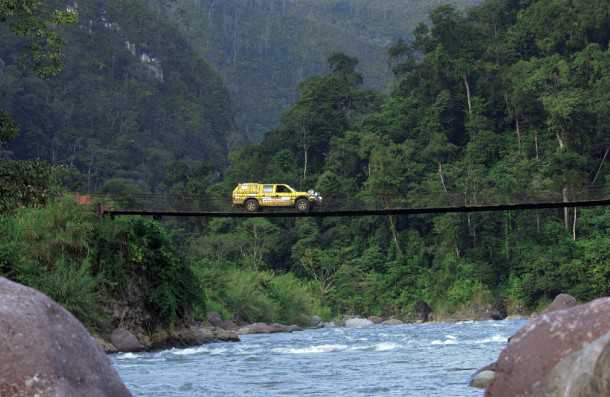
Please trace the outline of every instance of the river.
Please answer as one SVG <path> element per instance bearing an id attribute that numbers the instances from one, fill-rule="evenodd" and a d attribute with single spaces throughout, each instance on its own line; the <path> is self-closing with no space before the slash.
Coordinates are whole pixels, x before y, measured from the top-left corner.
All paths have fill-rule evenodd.
<path id="1" fill-rule="evenodd" d="M 259 335 L 244 335 L 240 343 L 220 343 L 191 348 L 139 354 L 128 353 L 113 355 L 112 362 L 135 397 L 264 396 L 376 396 L 451 397 L 482 396 L 482 391 L 468 387 L 468 381 L 475 370 L 495 360 L 510 336 L 525 324 L 524 320 L 494 321 L 422 324 L 418 325 L 376 326 L 361 328 L 330 328 L 285 334 Z"/>

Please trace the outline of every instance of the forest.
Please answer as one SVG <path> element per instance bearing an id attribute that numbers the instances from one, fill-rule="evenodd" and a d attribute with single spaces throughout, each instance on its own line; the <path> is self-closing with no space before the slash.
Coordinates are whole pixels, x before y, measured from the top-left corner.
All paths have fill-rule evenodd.
<path id="1" fill-rule="evenodd" d="M 38 288 L 65 305 L 91 327 L 107 328 L 109 322 L 140 320 L 115 316 L 110 304 L 141 308 L 149 328 L 186 319 L 203 319 L 207 310 L 246 322 L 269 321 L 306 324 L 312 313 L 328 319 L 345 314 L 409 317 L 418 302 L 427 302 L 439 318 L 476 316 L 477 309 L 491 305 L 505 314 L 525 314 L 536 310 L 563 291 L 583 301 L 610 294 L 610 208 L 540 210 L 471 214 L 305 219 L 194 220 L 102 219 L 63 194 L 87 186 L 88 166 L 76 159 L 58 166 L 52 157 L 42 157 L 53 164 L 4 160 L 0 172 L 0 274 Z M 172 161 L 143 160 L 113 142 L 102 147 L 112 156 L 128 155 L 124 172 L 141 172 L 147 183 L 135 187 L 126 180 L 108 185 L 122 175 L 111 163 L 99 160 L 100 167 L 111 170 L 96 177 L 107 192 L 153 191 L 200 196 L 227 196 L 239 182 L 277 182 L 322 192 L 327 202 L 356 198 L 382 201 L 391 196 L 414 202 L 457 195 L 472 204 L 491 192 L 507 199 L 520 192 L 549 191 L 560 196 L 589 187 L 608 192 L 610 173 L 610 4 L 601 0 L 487 0 L 465 11 L 450 5 L 432 10 L 428 23 L 418 25 L 411 39 L 395 41 L 386 54 L 394 75 L 390 94 L 367 88 L 355 57 L 338 52 L 328 57 L 327 72 L 302 81 L 296 103 L 285 110 L 278 126 L 266 133 L 261 143 L 232 146 L 225 161 L 215 161 L 213 157 L 177 156 L 161 129 L 143 130 L 144 124 L 131 124 L 138 139 L 154 138 Z M 19 150 L 62 131 L 52 124 L 38 138 L 28 137 L 27 118 L 5 102 L 3 136 L 9 123 L 24 130 L 6 146 L 19 157 Z M 184 89 L 194 89 L 191 63 L 184 73 Z M 147 94 L 165 102 L 167 84 Z M 54 79 L 50 95 L 61 91 L 66 83 Z M 112 138 L 91 129 L 90 140 Z M 4 73 L 1 84 L 23 82 Z M 72 70 L 68 57 L 59 77 Z M 116 140 L 131 138 L 112 128 Z M 97 106 L 100 118 L 114 115 Z M 222 131 L 232 130 L 229 116 Z M 175 123 L 191 117 L 175 115 Z M 72 44 L 65 38 L 67 55 Z M 43 77 L 30 77 L 47 85 Z M 213 110 L 208 117 L 221 117 Z"/>
<path id="2" fill-rule="evenodd" d="M 253 1 L 233 0 L 148 0 L 148 4 L 177 23 L 180 31 L 198 54 L 204 57 L 220 74 L 232 95 L 237 127 L 253 142 L 260 142 L 264 134 L 278 123 L 283 110 L 296 101 L 298 84 L 307 78 L 323 73 L 326 69 L 326 58 L 339 49 L 360 59 L 360 66 L 367 87 L 383 90 L 387 89 L 392 77 L 386 55 L 387 45 L 397 38 L 408 37 L 417 24 L 426 19 L 430 11 L 438 5 L 449 3 L 462 8 L 479 0 L 262 0 Z"/>

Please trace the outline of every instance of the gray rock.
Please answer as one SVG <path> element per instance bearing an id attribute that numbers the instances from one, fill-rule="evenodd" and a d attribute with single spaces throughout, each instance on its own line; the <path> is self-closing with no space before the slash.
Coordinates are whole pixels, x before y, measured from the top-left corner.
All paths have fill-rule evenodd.
<path id="1" fill-rule="evenodd" d="M 317 327 L 321 325 L 322 321 L 321 317 L 315 315 L 311 317 L 311 321 L 310 323 L 312 327 Z"/>
<path id="2" fill-rule="evenodd" d="M 210 325 L 216 327 L 221 327 L 223 322 L 222 318 L 220 316 L 217 312 L 209 312 L 207 316 L 207 320 Z"/>
<path id="3" fill-rule="evenodd" d="M 274 333 L 285 332 L 284 326 L 279 326 L 274 324 L 258 323 L 253 323 L 239 329 L 238 332 L 240 334 L 263 334 Z"/>
<path id="4" fill-rule="evenodd" d="M 566 294 L 559 294 L 553 301 L 541 314 L 546 314 L 554 311 L 567 309 L 573 307 L 577 305 L 577 301 L 573 296 Z"/>
<path id="5" fill-rule="evenodd" d="M 495 377 L 495 372 L 496 364 L 495 362 L 485 366 L 477 371 L 473 376 L 469 384 L 470 387 L 485 389 L 494 381 Z"/>
<path id="6" fill-rule="evenodd" d="M 118 351 L 123 352 L 138 352 L 146 350 L 146 347 L 130 332 L 126 329 L 122 328 L 116 328 L 112 333 L 110 337 L 111 342 L 115 346 Z"/>
<path id="7" fill-rule="evenodd" d="M 392 326 L 405 324 L 400 320 L 396 319 L 389 319 L 387 320 L 382 322 L 382 325 L 387 325 Z"/>
<path id="8" fill-rule="evenodd" d="M 373 322 L 367 319 L 359 318 L 352 318 L 345 321 L 345 326 L 348 327 L 354 328 L 365 327 L 370 326 L 374 324 Z"/>
<path id="9" fill-rule="evenodd" d="M 322 328 L 332 328 L 337 327 L 336 323 L 332 321 L 328 322 L 322 322 L 321 325 Z"/>
<path id="10" fill-rule="evenodd" d="M 368 317 L 368 320 L 375 324 L 380 324 L 385 320 L 381 317 L 377 316 L 372 316 Z"/>
<path id="11" fill-rule="evenodd" d="M 514 314 L 506 317 L 505 320 L 512 321 L 517 320 L 521 320 L 526 319 L 526 317 L 522 315 Z"/>
<path id="12" fill-rule="evenodd" d="M 230 320 L 223 320 L 219 326 L 219 327 L 225 330 L 228 330 L 235 331 L 239 328 L 237 324 L 234 321 Z"/>
<path id="13" fill-rule="evenodd" d="M 240 338 L 237 332 L 218 328 L 214 330 L 214 335 L 218 341 L 229 342 L 239 342 Z"/>
<path id="14" fill-rule="evenodd" d="M 125 397 L 131 395 L 112 366 L 108 358 L 95 342 L 93 338 L 77 319 L 59 305 L 38 291 L 12 282 L 4 278 L 0 278 L 0 396 L 21 397 L 39 396 L 44 397 Z"/>
<path id="15" fill-rule="evenodd" d="M 114 345 L 110 342 L 98 336 L 93 336 L 94 340 L 99 347 L 106 353 L 117 353 L 118 351 Z"/>
<path id="16" fill-rule="evenodd" d="M 595 397 L 610 396 L 610 332 L 602 337 L 594 341 L 581 350 L 573 353 L 558 363 L 553 369 L 546 380 L 545 396 L 552 397 Z"/>
<path id="17" fill-rule="evenodd" d="M 579 351 L 592 342 L 610 332 L 610 298 L 602 298 L 589 303 L 563 310 L 553 311 L 542 315 L 532 320 L 511 338 L 510 342 L 500 355 L 496 365 L 496 378 L 486 391 L 486 397 L 510 397 L 519 396 L 523 397 L 544 395 L 544 380 L 558 363 L 575 352 Z"/>
<path id="18" fill-rule="evenodd" d="M 485 389 L 494 381 L 496 375 L 494 371 L 489 370 L 485 370 L 478 373 L 473 377 L 469 385 L 476 388 Z"/>

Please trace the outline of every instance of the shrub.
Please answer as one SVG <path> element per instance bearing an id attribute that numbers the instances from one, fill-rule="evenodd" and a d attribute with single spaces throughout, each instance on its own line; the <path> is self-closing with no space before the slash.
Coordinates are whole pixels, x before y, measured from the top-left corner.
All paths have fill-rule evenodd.
<path id="1" fill-rule="evenodd" d="M 275 314 L 278 309 L 275 302 L 266 294 L 265 288 L 269 283 L 272 277 L 270 273 L 265 272 L 245 271 L 234 270 L 229 272 L 227 279 L 226 290 L 225 303 L 229 308 L 238 318 L 247 322 L 270 322 L 275 320 L 277 316 Z"/>
<path id="2" fill-rule="evenodd" d="M 189 317 L 197 305 L 197 316 L 205 316 L 205 295 L 191 269 L 183 257 L 178 254 L 177 249 L 168 232 L 157 222 L 141 218 L 131 219 L 107 220 L 98 227 L 96 235 L 96 244 L 98 263 L 97 271 L 102 273 L 112 294 L 121 299 L 129 301 L 130 290 L 136 288 L 145 300 L 146 309 L 153 315 L 153 322 L 149 327 L 154 327 L 158 324 L 172 325 L 179 319 Z"/>
<path id="3" fill-rule="evenodd" d="M 291 324 L 308 325 L 310 321 L 311 317 L 314 300 L 305 284 L 299 280 L 291 273 L 287 273 L 273 278 L 270 283 L 269 290 L 271 298 L 276 302 L 277 310 L 274 317 L 275 321 Z"/>
<path id="4" fill-rule="evenodd" d="M 86 325 L 90 329 L 107 331 L 110 325 L 107 317 L 100 306 L 102 295 L 98 288 L 98 277 L 92 276 L 89 264 L 85 262 L 81 264 L 71 263 L 62 257 L 55 264 L 52 270 L 46 270 L 34 263 L 25 263 L 20 265 L 18 274 L 16 278 L 19 282 L 41 291 L 60 304 Z"/>

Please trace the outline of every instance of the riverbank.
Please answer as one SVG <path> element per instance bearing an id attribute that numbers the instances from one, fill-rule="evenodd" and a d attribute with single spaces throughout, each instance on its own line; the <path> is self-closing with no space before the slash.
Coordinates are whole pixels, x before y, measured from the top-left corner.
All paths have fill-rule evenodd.
<path id="1" fill-rule="evenodd" d="M 527 317 L 520 315 L 506 316 L 490 304 L 486 305 L 475 304 L 467 309 L 451 314 L 434 312 L 431 307 L 421 300 L 413 307 L 417 309 L 403 316 L 370 316 L 342 315 L 325 322 L 320 316 L 313 315 L 307 325 L 256 322 L 248 323 L 235 319 L 229 320 L 223 320 L 219 314 L 215 312 L 208 313 L 206 321 L 200 322 L 186 323 L 176 327 L 161 329 L 149 335 L 141 329 L 131 330 L 123 328 L 116 329 L 112 334 L 103 336 L 96 335 L 96 340 L 99 346 L 107 353 L 128 352 L 157 351 L 165 349 L 192 347 L 210 343 L 229 342 L 239 342 L 241 335 L 288 333 L 312 329 L 329 328 L 360 328 L 378 325 L 391 326 L 410 324 L 435 323 L 451 323 L 469 321 L 500 320 L 507 318 L 517 320 Z"/>

